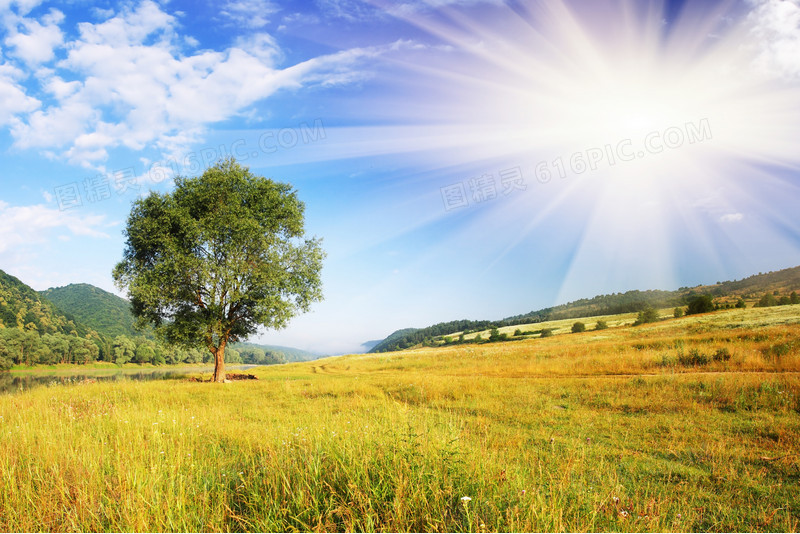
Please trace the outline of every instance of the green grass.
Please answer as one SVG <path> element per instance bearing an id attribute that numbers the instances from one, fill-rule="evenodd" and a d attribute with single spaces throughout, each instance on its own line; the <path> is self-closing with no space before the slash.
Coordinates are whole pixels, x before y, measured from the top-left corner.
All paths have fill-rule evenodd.
<path id="1" fill-rule="evenodd" d="M 222 385 L 169 381 L 42 387 L 0 399 L 0 531 L 797 531 L 800 518 L 800 374 L 800 306 L 779 310 L 748 310 L 666 321 L 652 325 L 497 344 L 342 357 L 255 370 L 260 380 Z M 678 356 L 693 351 L 710 357 L 706 365 L 681 364 Z M 725 347 L 731 358 L 714 362 L 713 354 Z"/>

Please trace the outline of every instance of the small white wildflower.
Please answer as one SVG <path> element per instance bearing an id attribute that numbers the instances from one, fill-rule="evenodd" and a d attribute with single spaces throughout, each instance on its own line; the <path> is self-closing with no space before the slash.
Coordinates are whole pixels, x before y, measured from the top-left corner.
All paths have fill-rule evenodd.
<path id="1" fill-rule="evenodd" d="M 465 503 L 470 502 L 472 500 L 471 497 L 467 496 L 463 496 L 462 498 L 461 496 L 461 501 Z"/>

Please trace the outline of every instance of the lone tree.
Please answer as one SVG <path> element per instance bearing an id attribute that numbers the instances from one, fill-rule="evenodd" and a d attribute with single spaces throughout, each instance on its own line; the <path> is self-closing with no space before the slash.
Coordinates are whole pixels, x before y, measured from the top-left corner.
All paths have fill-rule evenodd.
<path id="1" fill-rule="evenodd" d="M 283 328 L 296 313 L 309 310 L 311 303 L 322 300 L 320 273 L 324 256 L 319 239 L 304 237 L 304 206 L 290 186 L 254 175 L 231 158 L 210 167 L 198 178 L 176 177 L 174 192 L 162 194 L 154 192 L 134 202 L 124 233 L 127 239 L 123 259 L 115 268 L 113 274 L 117 287 L 127 290 L 139 325 L 152 324 L 160 336 L 168 343 L 189 348 L 205 346 L 212 354 L 215 362 L 214 382 L 225 382 L 224 357 L 226 345 L 255 333 L 259 327 Z"/>

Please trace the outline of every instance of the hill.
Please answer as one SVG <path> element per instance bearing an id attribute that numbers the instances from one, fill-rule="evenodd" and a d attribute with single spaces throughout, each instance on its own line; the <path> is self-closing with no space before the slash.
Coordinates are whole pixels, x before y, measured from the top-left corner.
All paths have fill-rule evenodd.
<path id="1" fill-rule="evenodd" d="M 17 278 L 0 270 L 0 328 L 17 328 L 30 331 L 35 331 L 41 334 L 61 334 L 85 337 L 89 334 L 91 329 L 71 315 L 62 311 L 53 303 L 46 299 L 42 298 L 40 294 Z"/>
<path id="2" fill-rule="evenodd" d="M 39 294 L 82 323 L 87 325 L 106 337 L 113 338 L 120 335 L 133 336 L 143 335 L 134 326 L 135 320 L 130 310 L 130 304 L 127 300 L 89 284 L 73 284 L 63 287 L 51 288 Z"/>
<path id="3" fill-rule="evenodd" d="M 712 295 L 719 306 L 731 306 L 740 298 L 752 307 L 765 293 L 787 296 L 793 291 L 800 291 L 800 266 L 777 271 L 757 274 L 743 279 L 693 287 L 683 287 L 673 291 L 655 290 L 634 290 L 623 293 L 600 295 L 497 320 L 462 320 L 440 323 L 424 328 L 409 328 L 397 331 L 373 347 L 369 352 L 374 353 L 412 348 L 444 336 L 475 333 L 489 329 L 561 320 L 635 313 L 647 308 L 668 308 L 686 305 L 691 298 L 700 295 Z"/>
<path id="4" fill-rule="evenodd" d="M 95 360 L 107 358 L 110 353 L 109 344 L 100 334 L 62 310 L 18 279 L 0 270 L 0 370 L 6 370 L 13 365 L 53 364 L 58 363 L 87 363 Z"/>
<path id="5" fill-rule="evenodd" d="M 263 351 L 271 363 L 302 362 L 311 361 L 320 358 L 321 356 L 295 348 L 270 345 L 265 345 L 247 342 L 238 342 L 231 345 L 231 348 L 243 354 L 250 352 L 251 354 L 254 349 Z"/>

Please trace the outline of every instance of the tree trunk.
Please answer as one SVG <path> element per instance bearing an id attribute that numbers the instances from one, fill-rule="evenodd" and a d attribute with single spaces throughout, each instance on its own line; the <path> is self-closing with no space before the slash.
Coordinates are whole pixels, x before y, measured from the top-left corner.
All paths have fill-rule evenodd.
<path id="1" fill-rule="evenodd" d="M 226 343 L 226 339 L 221 339 L 219 345 L 216 350 L 212 350 L 215 358 L 215 369 L 213 379 L 214 382 L 220 383 L 224 382 L 226 378 L 224 366 L 224 355 Z"/>

